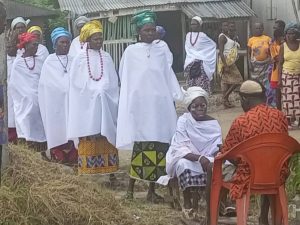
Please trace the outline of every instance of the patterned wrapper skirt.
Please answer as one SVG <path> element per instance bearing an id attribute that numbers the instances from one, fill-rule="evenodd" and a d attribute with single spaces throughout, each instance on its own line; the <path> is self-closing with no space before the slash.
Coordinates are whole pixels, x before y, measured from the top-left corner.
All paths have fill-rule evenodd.
<path id="1" fill-rule="evenodd" d="M 211 92 L 210 81 L 204 69 L 202 60 L 195 60 L 187 66 L 184 71 L 184 75 L 187 79 L 186 81 L 187 87 L 197 86 L 202 88 L 207 92 L 210 94 Z"/>
<path id="2" fill-rule="evenodd" d="M 183 173 L 179 175 L 179 181 L 180 187 L 183 191 L 187 188 L 194 187 L 205 187 L 207 182 L 207 175 L 206 173 L 194 175 L 192 174 L 191 170 L 187 169 L 183 171 Z"/>
<path id="3" fill-rule="evenodd" d="M 270 64 L 268 73 L 265 74 L 265 77 L 263 81 L 263 84 L 266 89 L 266 93 L 265 91 L 266 97 L 266 103 L 268 106 L 275 107 L 277 106 L 276 92 L 276 88 L 275 84 L 278 82 L 274 82 L 270 81 L 272 79 L 270 79 L 272 75 L 274 66 L 276 64 Z"/>
<path id="4" fill-rule="evenodd" d="M 293 74 L 282 71 L 282 88 L 281 92 L 282 110 L 287 117 L 288 118 L 293 118 L 291 117 L 298 119 L 300 118 L 300 74 Z"/>
<path id="5" fill-rule="evenodd" d="M 151 142 L 135 142 L 134 144 L 131 163 L 130 176 L 131 178 L 144 180 L 152 182 L 156 182 L 160 176 L 166 175 L 165 167 L 166 165 L 166 154 L 169 147 L 169 143 Z"/>
<path id="6" fill-rule="evenodd" d="M 78 174 L 107 174 L 116 172 L 118 170 L 119 162 L 118 151 L 112 144 L 107 141 L 106 137 L 100 136 L 101 137 L 81 138 L 80 140 L 78 150 Z"/>
<path id="7" fill-rule="evenodd" d="M 268 59 L 264 61 L 260 61 L 252 60 L 251 62 L 253 70 L 252 72 L 251 70 L 251 78 L 258 81 L 262 84 L 263 84 L 265 77 L 266 77 L 270 74 L 269 73 L 270 60 Z"/>
<path id="8" fill-rule="evenodd" d="M 220 73 L 221 77 L 221 82 L 224 84 L 241 84 L 243 81 L 243 79 L 240 72 L 237 67 L 236 64 L 230 65 L 228 71 L 223 71 Z"/>

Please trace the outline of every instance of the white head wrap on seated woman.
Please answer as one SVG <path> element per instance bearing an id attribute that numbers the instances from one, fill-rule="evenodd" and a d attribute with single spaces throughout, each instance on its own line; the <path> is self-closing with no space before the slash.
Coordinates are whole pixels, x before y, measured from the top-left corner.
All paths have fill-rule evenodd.
<path id="1" fill-rule="evenodd" d="M 194 20 L 195 20 L 199 22 L 200 26 L 202 26 L 203 22 L 202 18 L 198 16 L 196 16 L 191 19 Z"/>
<path id="2" fill-rule="evenodd" d="M 205 90 L 200 87 L 196 86 L 192 86 L 194 87 L 189 87 L 186 92 L 182 87 L 182 91 L 184 95 L 183 100 L 184 105 L 188 108 L 192 102 L 192 101 L 198 97 L 204 97 L 207 102 L 208 102 L 209 95 Z"/>

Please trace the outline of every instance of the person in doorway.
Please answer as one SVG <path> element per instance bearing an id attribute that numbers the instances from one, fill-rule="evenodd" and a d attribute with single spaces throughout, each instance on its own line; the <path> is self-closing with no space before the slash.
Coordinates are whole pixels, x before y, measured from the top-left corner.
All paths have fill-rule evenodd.
<path id="1" fill-rule="evenodd" d="M 73 61 L 70 72 L 69 110 L 68 117 L 68 139 L 75 139 L 79 138 L 78 155 L 78 170 L 79 174 L 111 174 L 117 171 L 119 164 L 118 151 L 115 147 L 116 141 L 116 133 L 119 93 L 118 78 L 113 61 L 110 55 L 102 49 L 103 39 L 103 28 L 100 21 L 94 20 L 87 23 L 82 27 L 79 41 L 82 43 L 87 43 L 87 47 L 84 51 L 80 51 Z"/>
<path id="2" fill-rule="evenodd" d="M 44 62 L 41 58 L 36 56 L 37 49 L 39 44 L 36 36 L 30 33 L 22 33 L 19 37 L 18 49 L 24 49 L 24 53 L 20 56 L 17 56 L 14 63 L 11 71 L 10 84 L 11 94 L 13 101 L 16 127 L 18 138 L 22 138 L 29 142 L 36 142 L 41 143 L 46 141 L 43 124 L 42 121 L 38 101 L 38 87 L 42 66 Z"/>
<path id="3" fill-rule="evenodd" d="M 47 146 L 50 151 L 51 159 L 56 162 L 70 164 L 72 165 L 77 164 L 77 152 L 72 141 L 67 138 L 67 127 L 69 103 L 70 68 L 73 60 L 68 54 L 69 49 L 72 38 L 71 34 L 62 27 L 58 27 L 53 30 L 51 34 L 51 38 L 55 52 L 55 53 L 49 55 L 45 61 L 42 68 L 40 80 L 39 82 L 38 93 L 39 104 L 47 141 Z"/>
<path id="4" fill-rule="evenodd" d="M 132 21 L 136 25 L 137 31 L 140 37 L 140 42 L 127 47 L 122 57 L 119 72 L 121 83 L 118 117 L 117 136 L 117 147 L 121 150 L 133 150 L 131 164 L 129 185 L 126 197 L 129 199 L 133 198 L 134 185 L 136 179 L 150 181 L 147 200 L 155 203 L 161 201 L 163 198 L 155 193 L 155 183 L 161 175 L 165 175 L 165 156 L 176 127 L 177 116 L 173 101 L 182 97 L 182 93 L 179 84 L 168 60 L 165 50 L 156 40 L 156 14 L 149 10 L 145 10 L 134 15 Z"/>
<path id="5" fill-rule="evenodd" d="M 260 83 L 264 83 L 264 79 L 268 79 L 268 75 L 269 67 L 271 61 L 270 54 L 270 43 L 271 39 L 270 37 L 263 34 L 264 30 L 264 26 L 263 23 L 255 23 L 254 26 L 254 36 L 249 39 L 248 42 L 248 55 L 250 71 L 251 79 L 254 79 L 260 82 Z"/>
<path id="6" fill-rule="evenodd" d="M 216 43 L 207 36 L 202 30 L 202 26 L 203 22 L 201 18 L 197 16 L 192 18 L 190 26 L 192 30 L 186 36 L 185 47 L 186 53 L 186 57 L 184 67 L 184 74 L 187 79 L 187 87 L 198 86 L 202 88 L 210 94 L 211 91 L 210 82 L 212 79 L 216 69 Z"/>
<path id="7" fill-rule="evenodd" d="M 273 107 L 278 107 L 276 108 L 281 109 L 281 104 L 280 89 L 278 86 L 278 82 L 279 76 L 278 72 L 279 62 L 279 56 L 280 46 L 283 44 L 284 40 L 284 36 L 285 22 L 281 20 L 276 20 L 273 29 L 273 39 L 271 40 L 270 47 L 270 52 L 272 61 L 269 68 L 269 79 L 266 79 L 266 83 L 265 84 L 266 90 L 267 104 Z"/>
<path id="8" fill-rule="evenodd" d="M 226 137 L 223 145 L 221 149 L 221 154 L 229 151 L 238 144 L 248 139 L 264 133 L 288 133 L 288 125 L 286 116 L 280 111 L 274 108 L 269 107 L 264 103 L 266 102 L 265 89 L 261 83 L 252 80 L 248 80 L 243 82 L 240 88 L 241 105 L 245 113 L 234 120 Z M 229 193 L 232 200 L 240 198 L 246 193 L 249 183 L 250 173 L 248 164 L 244 161 L 240 161 L 236 164 L 237 167 L 230 182 L 232 183 Z M 270 203 L 267 197 L 263 195 L 261 203 L 260 225 L 268 225 L 268 212 Z M 282 182 L 284 183 L 289 174 L 288 165 L 286 164 L 282 172 Z"/>
<path id="9" fill-rule="evenodd" d="M 159 40 L 163 40 L 166 34 L 166 31 L 163 26 L 156 26 L 157 39 Z"/>
<path id="10" fill-rule="evenodd" d="M 80 41 L 80 35 L 73 39 L 73 40 L 70 47 L 69 54 L 70 56 L 75 57 L 79 54 L 81 50 L 85 50 L 87 46 L 86 45 L 86 44 Z M 79 33 L 80 34 L 82 28 L 86 23 L 90 21 L 91 20 L 84 16 L 79 16 L 74 22 L 75 27 Z"/>
<path id="11" fill-rule="evenodd" d="M 238 48 L 240 47 L 239 43 L 233 40 L 235 35 L 233 27 L 229 31 L 229 23 L 232 27 L 235 23 L 230 23 L 226 21 L 222 23 L 222 32 L 219 36 L 218 42 L 219 46 L 219 56 L 218 71 L 221 77 L 221 86 L 223 94 L 223 103 L 225 108 L 232 108 L 234 105 L 231 104 L 228 99 L 230 95 L 235 89 L 239 85 L 241 84 L 243 80 L 240 72 L 235 64 L 238 58 Z"/>
<path id="12" fill-rule="evenodd" d="M 166 170 L 169 177 L 172 178 L 177 177 L 179 181 L 180 186 L 183 191 L 184 203 L 182 213 L 183 211 L 183 218 L 192 220 L 199 219 L 198 206 L 199 195 L 200 189 L 205 187 L 207 183 L 206 174 L 209 164 L 219 150 L 218 145 L 222 144 L 222 135 L 221 128 L 217 120 L 207 115 L 208 97 L 208 93 L 200 87 L 190 87 L 184 93 L 184 104 L 189 112 L 179 117 L 177 124 L 177 128 L 166 156 Z"/>
<path id="13" fill-rule="evenodd" d="M 49 52 L 47 48 L 42 44 L 43 42 L 43 35 L 42 28 L 38 26 L 33 26 L 29 28 L 27 32 L 34 34 L 39 42 L 38 49 L 36 54 L 41 57 L 43 61 L 49 56 Z"/>
<path id="14" fill-rule="evenodd" d="M 282 44 L 280 49 L 279 56 L 279 84 L 281 88 L 281 97 L 282 109 L 284 113 L 287 117 L 289 122 L 289 129 L 300 127 L 300 64 L 300 43 L 298 39 L 300 33 L 299 24 L 291 23 L 286 26 L 285 32 L 286 42 Z"/>

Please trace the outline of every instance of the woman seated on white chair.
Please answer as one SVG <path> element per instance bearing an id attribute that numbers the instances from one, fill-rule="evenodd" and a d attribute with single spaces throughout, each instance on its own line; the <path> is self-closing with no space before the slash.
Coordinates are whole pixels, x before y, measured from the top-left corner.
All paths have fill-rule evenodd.
<path id="1" fill-rule="evenodd" d="M 199 192 L 200 188 L 206 186 L 206 172 L 210 161 L 213 161 L 213 157 L 219 150 L 218 145 L 222 144 L 222 137 L 221 128 L 217 120 L 207 115 L 208 97 L 208 93 L 200 87 L 191 87 L 186 91 L 184 91 L 184 103 L 189 112 L 184 114 L 178 119 L 176 132 L 174 136 L 166 157 L 166 168 L 168 176 L 172 178 L 177 177 L 184 196 L 183 217 L 186 219 L 197 219 L 198 215 L 198 208 Z"/>

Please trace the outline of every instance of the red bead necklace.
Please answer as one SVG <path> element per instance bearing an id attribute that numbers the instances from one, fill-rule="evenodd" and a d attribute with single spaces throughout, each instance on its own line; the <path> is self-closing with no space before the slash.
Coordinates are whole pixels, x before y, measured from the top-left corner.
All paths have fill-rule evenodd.
<path id="1" fill-rule="evenodd" d="M 100 81 L 102 79 L 103 75 L 103 60 L 101 52 L 101 50 L 98 50 L 99 55 L 100 59 L 100 76 L 97 78 L 94 77 L 91 72 L 90 63 L 89 56 L 88 47 L 86 50 L 87 59 L 87 63 L 89 76 L 92 80 L 96 81 Z"/>
<path id="2" fill-rule="evenodd" d="M 34 66 L 30 67 L 27 62 L 25 57 L 23 58 L 26 66 L 29 70 L 33 70 L 35 67 L 35 58 L 33 55 L 33 65 Z"/>
<path id="3" fill-rule="evenodd" d="M 192 40 L 192 33 L 194 32 L 191 32 L 190 37 L 190 42 L 193 47 L 195 44 L 196 44 L 199 37 L 200 32 L 198 32 L 196 38 L 194 42 Z"/>

